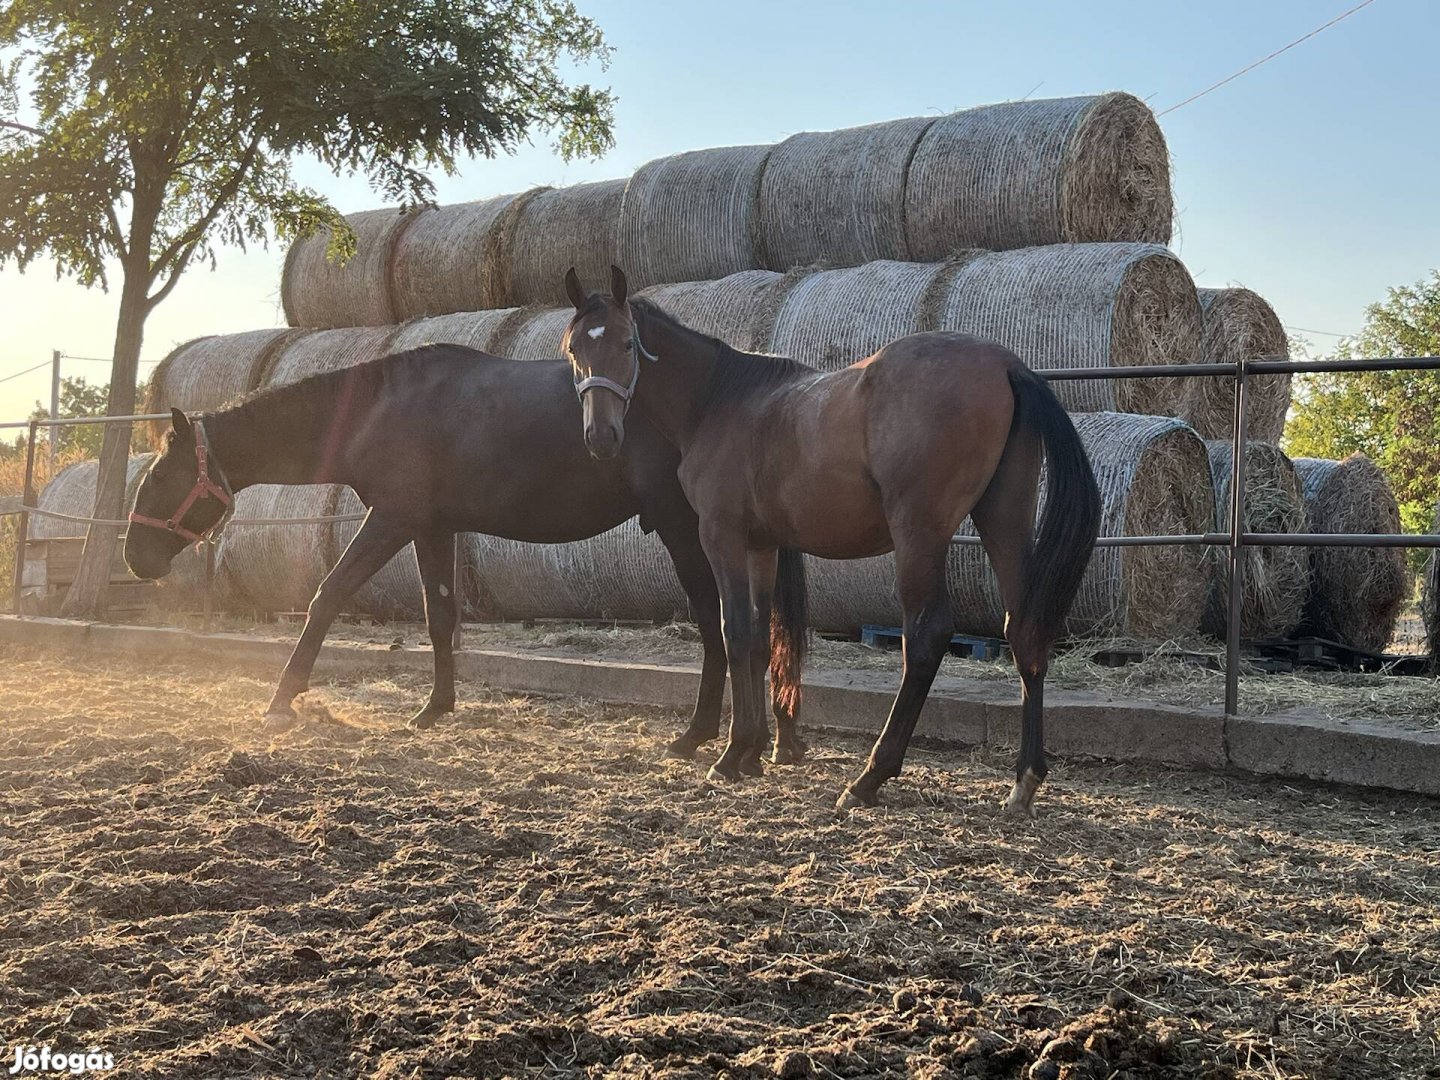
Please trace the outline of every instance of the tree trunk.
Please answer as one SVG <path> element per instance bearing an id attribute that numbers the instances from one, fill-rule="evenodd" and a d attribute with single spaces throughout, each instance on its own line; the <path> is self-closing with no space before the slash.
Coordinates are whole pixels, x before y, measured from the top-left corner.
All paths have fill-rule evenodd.
<path id="1" fill-rule="evenodd" d="M 107 415 L 132 415 L 135 410 L 137 375 L 148 303 L 149 278 L 143 269 L 125 267 L 107 407 Z M 115 545 L 122 529 L 116 525 L 90 525 L 76 576 L 62 607 L 62 615 L 73 618 L 94 618 L 109 580 Z M 118 521 L 126 515 L 124 503 L 131 432 L 131 423 L 105 425 L 93 517 Z"/>

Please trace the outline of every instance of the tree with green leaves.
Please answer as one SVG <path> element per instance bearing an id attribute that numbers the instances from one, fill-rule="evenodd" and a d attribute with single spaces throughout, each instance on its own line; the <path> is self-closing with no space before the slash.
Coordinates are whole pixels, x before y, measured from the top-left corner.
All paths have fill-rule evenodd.
<path id="1" fill-rule="evenodd" d="M 109 398 L 109 385 L 92 385 L 83 377 L 65 377 L 61 379 L 59 393 L 59 417 L 98 417 L 106 415 Z M 64 454 L 77 452 L 88 458 L 97 458 L 102 451 L 103 431 L 99 425 L 78 425 L 58 428 L 56 442 L 58 452 Z M 144 452 L 146 439 L 144 429 L 136 429 L 132 435 L 131 452 Z M 50 408 L 37 401 L 31 415 L 32 420 L 50 418 Z M 41 428 L 37 442 L 48 445 L 48 430 Z"/>
<path id="2" fill-rule="evenodd" d="M 337 210 L 320 194 L 293 181 L 292 162 L 308 154 L 336 172 L 363 173 L 387 199 L 411 205 L 429 201 L 434 191 L 426 170 L 454 171 L 461 159 L 509 152 L 536 130 L 551 131 L 563 156 L 599 154 L 611 145 L 612 99 L 609 92 L 566 78 L 561 63 L 608 60 L 600 29 L 568 0 L 174 0 L 0 0 L 0 48 L 13 59 L 0 67 L 0 266 L 50 257 L 61 275 L 104 289 L 118 276 L 119 298 L 108 414 L 133 414 L 145 320 L 194 262 L 214 263 L 220 246 L 293 239 L 319 228 L 334 228 L 333 255 L 353 254 L 354 240 Z M 64 613 L 91 616 L 107 578 L 117 529 L 93 526 Z M 120 518 L 129 430 L 106 426 L 95 516 Z"/>
<path id="3" fill-rule="evenodd" d="M 1406 532 L 1429 532 L 1440 491 L 1440 371 L 1380 371 L 1352 373 L 1322 373 L 1297 377 L 1296 396 L 1285 430 L 1285 450 L 1293 456 L 1340 458 L 1357 451 L 1366 454 L 1381 468 L 1394 488 Z M 1388 290 L 1387 300 L 1368 307 L 1366 324 L 1358 335 L 1340 342 L 1334 354 L 1337 359 L 1440 355 L 1440 271 L 1434 271 L 1428 280 Z"/>

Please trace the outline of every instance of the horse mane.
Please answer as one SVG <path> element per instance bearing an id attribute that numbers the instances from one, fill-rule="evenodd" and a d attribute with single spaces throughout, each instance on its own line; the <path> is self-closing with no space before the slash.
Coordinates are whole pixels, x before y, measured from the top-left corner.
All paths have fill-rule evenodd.
<path id="1" fill-rule="evenodd" d="M 647 320 L 652 319 L 688 338 L 698 347 L 713 348 L 715 361 L 709 383 L 696 401 L 696 418 L 711 409 L 816 372 L 812 366 L 789 357 L 743 352 L 732 347 L 723 341 L 687 326 L 649 300 L 635 299 L 629 302 Z"/>

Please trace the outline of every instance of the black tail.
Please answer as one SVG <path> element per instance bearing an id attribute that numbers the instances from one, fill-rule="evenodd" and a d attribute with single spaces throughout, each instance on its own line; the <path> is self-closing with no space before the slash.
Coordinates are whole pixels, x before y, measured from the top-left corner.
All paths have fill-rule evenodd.
<path id="1" fill-rule="evenodd" d="M 1045 379 L 1018 364 L 1009 376 L 1016 403 L 1014 426 L 1027 428 L 1040 436 L 1045 450 L 1047 477 L 1046 498 L 1016 615 L 1020 623 L 1047 635 L 1047 644 L 1059 636 L 1093 550 L 1102 517 L 1102 503 L 1090 461 L 1075 426 Z"/>
<path id="2" fill-rule="evenodd" d="M 808 643 L 807 593 L 803 557 L 799 551 L 781 548 L 778 554 L 778 565 L 771 620 L 771 651 L 770 674 L 773 701 L 793 717 L 798 713 L 801 697 L 801 676 Z"/>

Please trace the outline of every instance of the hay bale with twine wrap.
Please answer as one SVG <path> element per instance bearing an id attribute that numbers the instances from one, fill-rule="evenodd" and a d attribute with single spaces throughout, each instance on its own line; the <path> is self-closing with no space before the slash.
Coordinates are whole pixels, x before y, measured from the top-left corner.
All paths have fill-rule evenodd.
<path id="1" fill-rule="evenodd" d="M 608 281 L 609 267 L 618 261 L 618 226 L 627 180 L 613 180 L 545 190 L 527 202 L 516 212 L 505 249 L 502 254 L 506 292 L 502 302 L 507 305 L 560 304 L 567 302 L 562 278 L 569 267 L 575 266 L 582 282 L 593 283 Z"/>
<path id="2" fill-rule="evenodd" d="M 1198 289 L 1203 324 L 1196 361 L 1204 363 L 1231 363 L 1246 359 L 1289 359 L 1288 338 L 1276 313 L 1264 299 L 1246 288 Z M 1207 439 L 1233 439 L 1234 378 L 1209 376 L 1190 379 L 1188 392 L 1179 414 Z M 1260 442 L 1276 442 L 1282 436 L 1291 397 L 1291 378 L 1289 373 L 1251 376 L 1247 392 L 1247 437 Z"/>
<path id="3" fill-rule="evenodd" d="M 622 203 L 618 239 L 619 263 L 625 270 L 633 290 L 654 284 L 718 279 L 737 272 L 764 266 L 758 252 L 760 180 L 771 146 L 718 147 L 660 158 L 641 167 L 628 183 Z"/>
<path id="4" fill-rule="evenodd" d="M 1170 251 L 1152 244 L 1064 244 L 1013 251 L 978 253 L 957 258 L 926 302 L 933 310 L 933 329 L 957 330 L 993 339 L 1010 349 L 1035 370 L 1185 363 L 1194 360 L 1201 324 L 1194 284 L 1182 263 Z M 1089 380 L 1054 383 L 1056 394 L 1070 411 L 1118 411 L 1152 415 L 1174 415 L 1188 391 L 1188 379 Z"/>
<path id="5" fill-rule="evenodd" d="M 198 338 L 176 347 L 158 365 L 147 386 L 143 412 L 159 413 L 176 407 L 188 413 L 212 410 L 256 389 L 260 384 L 267 366 L 282 347 L 307 332 L 303 330 L 280 328 Z M 150 437 L 155 446 L 169 428 L 168 421 L 150 422 Z"/>
<path id="6" fill-rule="evenodd" d="M 925 301 L 945 268 L 941 265 L 881 261 L 850 268 L 822 271 L 802 276 L 789 287 L 775 314 L 769 338 L 762 351 L 791 357 L 833 373 L 875 352 L 893 340 L 930 327 L 926 325 Z"/>
<path id="7" fill-rule="evenodd" d="M 1127 93 L 1110 93 L 1093 96 L 1013 102 L 983 106 L 941 117 L 928 127 L 909 164 L 904 203 L 909 259 L 935 262 L 965 248 L 1002 250 L 1061 243 L 1117 241 L 1170 242 L 1173 210 L 1168 149 L 1154 116 L 1145 104 Z"/>
<path id="8" fill-rule="evenodd" d="M 771 321 L 780 298 L 793 281 L 791 277 L 764 270 L 752 270 L 730 275 L 717 281 L 690 282 L 649 287 L 636 295 L 650 301 L 686 326 L 724 341 L 740 351 L 759 352 L 768 348 Z"/>
<path id="9" fill-rule="evenodd" d="M 777 271 L 820 262 L 847 267 L 881 259 L 904 260 L 909 258 L 905 229 L 905 184 L 911 158 L 934 117 L 917 117 L 833 131 L 799 133 L 774 146 L 764 168 L 759 197 L 759 217 L 765 265 Z"/>
<path id="10" fill-rule="evenodd" d="M 331 234 L 325 229 L 295 242 L 288 251 L 282 276 L 280 297 L 290 326 L 321 329 L 394 323 L 401 318 L 391 300 L 390 269 L 397 243 L 407 230 L 431 212 L 426 210 L 403 213 L 394 207 L 347 215 L 346 219 L 356 236 L 356 255 L 343 264 L 327 257 Z"/>
<path id="11" fill-rule="evenodd" d="M 405 231 L 395 246 L 389 282 L 393 299 L 394 321 L 424 316 L 509 306 L 502 254 L 511 222 L 523 206 L 545 189 L 538 188 L 519 194 L 511 194 L 433 209 Z"/>
<path id="12" fill-rule="evenodd" d="M 262 524 L 250 522 L 273 520 L 294 521 L 363 512 L 363 507 L 348 487 L 328 485 L 254 485 L 236 493 L 234 518 L 223 530 L 217 559 L 237 593 L 237 605 L 263 612 L 305 611 L 318 588 L 359 526 L 359 522 L 308 522 L 304 524 Z M 412 546 L 407 545 L 344 606 L 344 610 L 386 617 L 418 617 L 421 611 L 420 586 Z"/>
<path id="13" fill-rule="evenodd" d="M 391 351 L 389 345 L 396 332 L 395 326 L 366 327 L 362 326 L 313 332 L 294 339 L 283 346 L 265 374 L 263 387 L 272 388 L 290 384 L 320 373 L 340 370 L 385 356 Z"/>
<path id="14" fill-rule="evenodd" d="M 1247 547 L 1244 552 L 1241 635 L 1249 639 L 1280 637 L 1289 634 L 1299 624 L 1308 588 L 1310 563 L 1303 549 L 1292 547 Z M 1299 532 L 1305 525 L 1304 499 L 1295 467 L 1279 448 L 1264 442 L 1249 442 L 1246 453 L 1245 507 L 1244 532 Z M 1221 440 L 1206 441 L 1217 505 L 1216 531 L 1230 531 L 1231 482 L 1234 456 L 1232 443 Z M 1227 559 L 1222 555 L 1214 560 L 1214 575 L 1201 631 L 1222 639 L 1227 632 L 1229 600 Z"/>
<path id="15" fill-rule="evenodd" d="M 496 331 L 492 344 L 492 351 L 497 355 L 522 360 L 561 359 L 561 345 L 564 332 L 575 312 L 569 305 L 563 308 L 529 308 L 515 310 Z"/>
<path id="16" fill-rule="evenodd" d="M 656 533 L 644 534 L 636 517 L 593 538 L 564 544 L 530 544 L 482 534 L 467 534 L 464 538 L 468 569 L 482 597 L 481 606 L 487 616 L 506 620 L 536 618 L 589 618 L 666 621 L 688 615 L 688 601 L 676 577 L 670 557 Z"/>
<path id="17" fill-rule="evenodd" d="M 1382 652 L 1389 644 L 1409 586 L 1403 550 L 1394 548 L 1323 547 L 1309 549 L 1310 587 L 1300 631 L 1372 652 Z M 1293 460 L 1302 485 L 1306 514 L 1305 531 L 1319 533 L 1397 533 L 1401 531 L 1398 506 L 1385 475 L 1365 455 L 1357 453 L 1341 461 L 1307 458 Z"/>
<path id="18" fill-rule="evenodd" d="M 493 343 L 499 330 L 513 313 L 514 308 L 457 313 L 414 320 L 400 327 L 387 344 L 387 352 L 397 353 L 431 344 L 447 343 L 460 345 L 494 354 Z"/>

